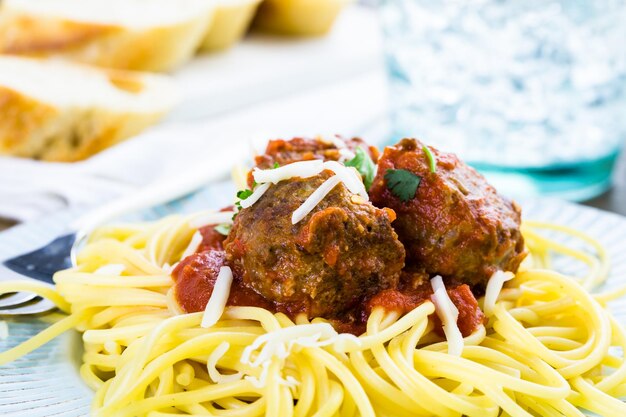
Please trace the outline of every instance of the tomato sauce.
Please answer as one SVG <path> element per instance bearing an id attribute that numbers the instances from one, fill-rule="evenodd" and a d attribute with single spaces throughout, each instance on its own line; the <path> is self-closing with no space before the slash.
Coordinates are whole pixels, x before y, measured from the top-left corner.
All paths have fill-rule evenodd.
<path id="1" fill-rule="evenodd" d="M 180 307 L 187 313 L 204 311 L 212 292 L 220 269 L 225 263 L 225 253 L 221 250 L 209 250 L 196 253 L 182 260 L 172 272 L 172 277 L 175 282 L 175 296 Z M 433 292 L 430 285 L 422 285 L 414 289 L 389 289 L 381 291 L 360 305 L 353 311 L 347 313 L 340 319 L 330 320 L 338 331 L 358 335 L 364 332 L 367 319 L 373 308 L 382 307 L 388 311 L 395 311 L 404 315 L 431 298 Z M 302 304 L 275 303 L 266 299 L 244 284 L 240 277 L 234 276 L 229 297 L 227 302 L 227 306 L 249 306 L 260 307 L 275 312 L 282 312 L 293 318 L 301 313 L 307 313 L 309 306 Z M 485 318 L 469 286 L 464 284 L 448 288 L 448 294 L 459 311 L 458 324 L 463 336 L 468 336 L 484 322 Z M 441 323 L 437 315 L 432 314 L 436 330 L 442 335 Z"/>
<path id="2" fill-rule="evenodd" d="M 198 229 L 202 237 L 202 241 L 197 250 L 197 252 L 202 252 L 210 250 L 223 250 L 223 243 L 226 238 L 226 236 L 217 231 L 215 228 L 216 225 L 210 225 Z"/>
<path id="3" fill-rule="evenodd" d="M 196 253 L 182 260 L 172 272 L 172 277 L 175 282 L 175 296 L 180 307 L 187 313 L 204 311 L 211 295 L 220 269 L 225 264 L 225 252 L 216 250 L 210 250 Z M 244 285 L 238 277 L 234 277 L 227 305 L 232 306 L 255 306 L 272 310 L 271 303 Z"/>
<path id="4" fill-rule="evenodd" d="M 369 314 L 374 307 L 382 307 L 388 311 L 396 311 L 403 315 L 411 311 L 429 299 L 433 294 L 432 288 L 428 285 L 423 285 L 416 289 L 408 290 L 399 290 L 391 289 L 382 291 L 366 302 L 366 310 Z M 468 285 L 463 284 L 453 287 L 447 288 L 448 295 L 457 308 L 459 312 L 457 324 L 464 337 L 466 337 L 473 333 L 480 325 L 484 323 L 485 317 L 478 305 L 477 301 Z M 435 313 L 431 317 L 434 321 L 436 331 L 443 335 L 441 322 Z"/>
<path id="5" fill-rule="evenodd" d="M 450 298 L 457 308 L 459 313 L 457 321 L 460 330 L 464 337 L 466 337 L 473 333 L 480 325 L 484 324 L 486 319 L 479 307 L 477 301 L 468 285 L 464 284 L 456 287 L 452 288 L 447 291 Z M 439 323 L 438 319 L 434 322 L 437 324 Z"/>
<path id="6" fill-rule="evenodd" d="M 201 243 L 196 251 L 197 252 L 202 252 L 210 250 L 223 250 L 223 243 L 227 237 L 214 228 L 219 225 L 214 224 L 203 227 L 198 229 L 202 237 Z M 219 212 L 234 211 L 234 206 L 228 206 L 221 209 Z"/>

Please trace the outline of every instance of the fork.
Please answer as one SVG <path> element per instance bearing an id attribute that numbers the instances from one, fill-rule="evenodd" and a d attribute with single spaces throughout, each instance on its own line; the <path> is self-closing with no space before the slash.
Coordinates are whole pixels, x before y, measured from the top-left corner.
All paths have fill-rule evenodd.
<path id="1" fill-rule="evenodd" d="M 28 279 L 40 281 L 47 285 L 53 286 L 52 276 L 58 271 L 76 265 L 76 253 L 90 232 L 99 226 L 121 215 L 155 206 L 186 195 L 219 178 L 228 172 L 226 164 L 213 164 L 212 169 L 200 172 L 190 170 L 169 181 L 158 182 L 145 187 L 133 194 L 122 196 L 96 210 L 88 212 L 69 225 L 67 232 L 58 237 L 46 245 L 30 252 L 0 262 L 0 281 L 20 279 Z M 52 302 L 29 292 L 15 292 L 0 296 L 0 316 L 18 316 L 44 313 L 56 308 Z"/>

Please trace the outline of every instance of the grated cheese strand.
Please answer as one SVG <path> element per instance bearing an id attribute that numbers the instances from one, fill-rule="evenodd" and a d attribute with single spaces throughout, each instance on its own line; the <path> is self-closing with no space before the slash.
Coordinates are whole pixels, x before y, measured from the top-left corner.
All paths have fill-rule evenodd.
<path id="1" fill-rule="evenodd" d="M 253 193 L 247 198 L 243 200 L 240 200 L 240 204 L 242 208 L 248 208 L 255 204 L 265 193 L 270 187 L 272 183 L 266 183 L 260 185 L 256 187 Z"/>
<path id="2" fill-rule="evenodd" d="M 269 367 L 274 359 L 284 360 L 295 350 L 302 348 L 321 347 L 332 345 L 336 348 L 338 344 L 348 340 L 357 339 L 354 335 L 338 334 L 334 328 L 328 323 L 312 323 L 282 328 L 259 336 L 248 346 L 244 350 L 239 361 L 254 368 L 261 368 L 262 372 L 258 378 L 253 376 L 245 376 L 244 379 L 250 381 L 256 388 L 262 388 L 266 385 Z M 301 383 L 288 375 L 286 378 L 279 378 L 279 383 L 293 389 Z M 255 351 L 259 351 L 253 361 L 252 355 Z"/>
<path id="3" fill-rule="evenodd" d="M 504 272 L 500 270 L 494 273 L 490 278 L 487 285 L 484 298 L 483 307 L 483 311 L 487 317 L 490 317 L 493 313 L 497 300 L 505 282 L 511 280 L 515 275 L 511 272 Z"/>
<path id="4" fill-rule="evenodd" d="M 347 148 L 343 148 L 345 149 L 339 149 L 340 158 L 339 161 L 342 162 L 348 160 L 350 160 L 356 157 L 356 154 L 352 151 Z"/>
<path id="5" fill-rule="evenodd" d="M 257 168 L 254 169 L 253 174 L 254 180 L 259 184 L 271 183 L 276 184 L 281 181 L 296 177 L 307 178 L 320 174 L 324 169 L 324 164 L 322 160 L 312 160 L 308 161 L 300 161 L 289 164 L 273 169 L 269 169 L 261 170 Z"/>
<path id="6" fill-rule="evenodd" d="M 347 148 L 347 144 L 341 139 L 335 135 L 331 135 L 327 137 L 323 136 L 325 137 L 320 136 L 319 139 L 320 139 L 324 142 L 330 143 L 336 147 L 338 149 L 345 149 Z"/>
<path id="7" fill-rule="evenodd" d="M 248 375 L 244 377 L 244 380 L 251 382 L 253 386 L 260 389 L 266 387 L 267 379 L 269 371 L 270 361 L 267 361 L 262 364 L 262 372 L 258 378 L 254 376 Z"/>
<path id="8" fill-rule="evenodd" d="M 216 324 L 221 317 L 224 311 L 230 292 L 231 285 L 233 280 L 233 276 L 231 268 L 227 266 L 221 267 L 217 278 L 215 282 L 213 290 L 205 309 L 201 324 L 201 327 L 205 328 L 209 328 Z"/>
<path id="9" fill-rule="evenodd" d="M 332 171 L 338 176 L 351 193 L 360 195 L 362 197 L 367 201 L 369 201 L 369 197 L 359 173 L 354 168 L 346 166 L 336 161 L 328 161 L 324 163 L 324 168 Z"/>
<path id="10" fill-rule="evenodd" d="M 341 182 L 339 176 L 335 175 L 328 179 L 315 190 L 303 203 L 300 207 L 293 212 L 292 217 L 292 224 L 296 224 L 305 218 L 326 196 L 329 192 Z"/>
<path id="11" fill-rule="evenodd" d="M 284 328 L 268 333 L 262 335 L 256 338 L 253 343 L 245 348 L 240 359 L 242 363 L 255 367 L 260 366 L 269 361 L 274 357 L 283 358 L 287 357 L 293 348 L 297 346 L 306 347 L 318 347 L 330 345 L 342 339 L 333 327 L 328 323 L 317 323 L 313 324 L 306 324 Z M 258 350 L 262 345 L 263 347 L 255 359 L 251 359 L 253 352 Z"/>
<path id="12" fill-rule="evenodd" d="M 441 276 L 436 276 L 430 280 L 434 294 L 430 297 L 436 308 L 436 313 L 442 322 L 444 331 L 448 344 L 448 354 L 455 356 L 461 356 L 464 346 L 464 340 L 457 323 L 458 317 L 458 310 L 450 298 L 444 284 Z"/>

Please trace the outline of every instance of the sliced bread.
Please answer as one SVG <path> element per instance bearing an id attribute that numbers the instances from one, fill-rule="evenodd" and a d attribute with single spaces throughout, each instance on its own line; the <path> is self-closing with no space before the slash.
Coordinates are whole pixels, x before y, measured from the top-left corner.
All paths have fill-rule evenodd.
<path id="1" fill-rule="evenodd" d="M 318 36 L 327 33 L 331 28 L 341 10 L 353 0 L 265 0 L 260 6 L 254 21 L 253 26 L 259 29 L 280 34 L 302 36 Z"/>
<path id="2" fill-rule="evenodd" d="M 3 0 L 0 10 L 0 53 L 33 56 L 59 56 L 86 63 L 113 68 L 154 71 L 167 71 L 177 67 L 188 60 L 201 44 L 211 22 L 216 5 L 214 1 L 202 0 Z"/>
<path id="3" fill-rule="evenodd" d="M 50 60 L 0 56 L 0 154 L 52 161 L 75 161 L 83 159 L 116 143 L 136 134 L 157 121 L 175 104 L 176 96 L 173 85 L 167 77 L 116 70 L 105 70 L 82 65 Z"/>
<path id="4" fill-rule="evenodd" d="M 212 23 L 209 28 L 201 47 L 205 50 L 216 50 L 225 49 L 231 46 L 240 40 L 245 34 L 249 27 L 261 0 L 214 0 L 216 5 L 216 9 Z"/>

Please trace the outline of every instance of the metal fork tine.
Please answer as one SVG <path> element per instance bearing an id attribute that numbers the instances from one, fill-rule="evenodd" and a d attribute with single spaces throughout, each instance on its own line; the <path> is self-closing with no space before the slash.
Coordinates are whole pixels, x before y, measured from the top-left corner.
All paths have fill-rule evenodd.
<path id="1" fill-rule="evenodd" d="M 19 292 L 15 293 L 9 294 L 0 298 L 0 309 L 4 309 L 19 305 L 19 304 L 23 304 L 36 298 L 37 296 L 36 294 L 27 292 Z"/>
<path id="2" fill-rule="evenodd" d="M 33 302 L 25 304 L 20 306 L 14 307 L 7 309 L 0 309 L 0 316 L 16 316 L 38 314 L 44 313 L 52 310 L 56 308 L 56 305 L 47 299 L 40 298 Z"/>
<path id="3" fill-rule="evenodd" d="M 32 292 L 24 291 L 20 291 L 16 292 L 10 293 L 0 297 L 0 315 L 9 316 L 15 316 L 39 313 L 53 308 L 55 306 L 46 304 L 38 307 L 34 307 L 39 303 L 34 301 L 38 296 Z M 0 282 L 12 280 L 24 280 L 25 276 L 6 267 L 5 263 L 0 263 Z M 53 284 L 45 284 L 51 286 Z"/>

